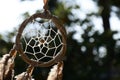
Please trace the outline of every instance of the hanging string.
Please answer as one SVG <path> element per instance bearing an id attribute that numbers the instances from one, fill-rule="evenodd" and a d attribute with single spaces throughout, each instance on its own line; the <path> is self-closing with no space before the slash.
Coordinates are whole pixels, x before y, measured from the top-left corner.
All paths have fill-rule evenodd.
<path id="1" fill-rule="evenodd" d="M 44 8 L 46 12 L 48 9 L 48 0 L 43 0 L 44 4 L 43 8 Z"/>

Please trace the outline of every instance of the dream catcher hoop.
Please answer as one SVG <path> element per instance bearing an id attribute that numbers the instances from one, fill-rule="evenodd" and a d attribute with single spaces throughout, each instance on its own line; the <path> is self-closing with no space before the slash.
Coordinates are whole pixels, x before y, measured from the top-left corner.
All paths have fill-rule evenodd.
<path id="1" fill-rule="evenodd" d="M 58 62 L 62 60 L 63 56 L 65 55 L 66 49 L 66 33 L 65 29 L 57 17 L 51 14 L 50 13 L 48 9 L 47 11 L 47 0 L 44 0 L 45 5 L 44 8 L 44 12 L 40 13 L 33 14 L 30 18 L 26 19 L 21 25 L 18 31 L 18 33 L 16 39 L 16 46 L 17 50 L 20 54 L 23 60 L 29 64 L 33 66 L 46 67 L 53 65 L 53 64 Z"/>
<path id="2" fill-rule="evenodd" d="M 63 59 L 65 55 L 66 49 L 66 31 L 62 24 L 61 24 L 59 19 L 55 16 L 50 13 L 48 9 L 48 0 L 43 0 L 44 2 L 44 10 L 42 13 L 38 13 L 34 14 L 25 20 L 23 22 L 20 26 L 17 33 L 16 38 L 15 44 L 9 53 L 10 54 L 5 54 L 1 60 L 0 58 L 0 65 L 1 63 L 0 70 L 0 80 L 6 80 L 10 79 L 12 80 L 14 76 L 14 60 L 16 56 L 17 52 L 19 53 L 22 58 L 26 63 L 30 65 L 26 71 L 26 72 L 15 77 L 16 79 L 17 80 L 26 80 L 31 79 L 31 76 L 34 69 L 34 67 L 47 67 L 51 66 L 56 63 L 57 63 L 56 68 L 54 65 L 53 69 L 54 68 L 56 73 L 54 74 L 55 76 L 57 72 L 57 77 L 61 78 L 63 66 Z M 50 79 L 51 80 L 49 76 L 48 79 L 48 80 Z M 53 71 L 52 69 L 51 71 Z"/>

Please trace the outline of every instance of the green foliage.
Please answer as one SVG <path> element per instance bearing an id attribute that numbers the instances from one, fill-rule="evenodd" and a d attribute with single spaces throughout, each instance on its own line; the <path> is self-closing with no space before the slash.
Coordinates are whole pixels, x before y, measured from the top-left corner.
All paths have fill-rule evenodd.
<path id="1" fill-rule="evenodd" d="M 59 15 L 60 20 L 64 23 L 62 24 L 66 24 L 70 25 L 71 21 L 68 16 L 71 15 L 71 11 L 72 7 L 66 8 L 64 3 L 59 3 L 59 5 L 57 7 L 54 11 L 54 13 L 55 15 Z M 63 16 L 63 14 L 64 14 L 64 15 Z"/>
<path id="2" fill-rule="evenodd" d="M 7 41 L 7 39 L 4 39 L 2 35 L 0 35 L 0 56 L 4 55 L 2 54 L 7 54 L 12 47 L 13 43 L 11 41 Z M 9 37 L 10 37 L 10 36 L 9 35 Z M 10 39 L 9 38 L 9 40 L 10 40 Z"/>

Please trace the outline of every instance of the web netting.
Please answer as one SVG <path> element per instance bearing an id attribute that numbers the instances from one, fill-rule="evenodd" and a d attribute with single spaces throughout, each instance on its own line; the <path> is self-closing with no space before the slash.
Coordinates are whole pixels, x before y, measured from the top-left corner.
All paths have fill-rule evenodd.
<path id="1" fill-rule="evenodd" d="M 16 80 L 31 80 L 32 78 L 32 74 L 35 66 L 36 67 L 48 67 L 54 65 L 56 62 L 57 64 L 51 70 L 47 79 L 48 80 L 55 80 L 57 79 L 62 80 L 63 61 L 63 58 L 65 54 L 66 50 L 66 31 L 65 29 L 58 18 L 50 13 L 48 9 L 48 0 L 43 0 L 44 2 L 44 7 L 43 5 L 44 11 L 45 12 L 34 14 L 25 20 L 23 22 L 20 26 L 17 33 L 15 43 L 13 47 L 10 51 L 9 54 L 5 54 L 1 60 L 0 58 L 0 64 L 3 66 L 0 66 L 0 80 L 13 80 L 13 78 L 16 78 Z M 14 76 L 14 60 L 16 57 L 17 52 L 20 53 L 20 54 L 22 58 L 26 63 L 30 65 L 27 69 L 26 72 L 22 72 L 22 73 L 16 76 Z"/>
<path id="2" fill-rule="evenodd" d="M 21 40 L 22 42 L 22 46 L 24 51 L 24 55 L 25 53 L 29 59 L 39 62 L 46 62 L 50 61 L 50 60 L 55 58 L 62 50 L 63 47 L 61 46 L 64 45 L 62 41 L 62 36 L 59 30 L 59 29 L 56 28 L 54 24 L 50 19 L 49 21 L 37 19 L 36 20 L 32 20 L 34 21 L 28 23 L 26 26 L 26 27 L 23 31 Z"/>

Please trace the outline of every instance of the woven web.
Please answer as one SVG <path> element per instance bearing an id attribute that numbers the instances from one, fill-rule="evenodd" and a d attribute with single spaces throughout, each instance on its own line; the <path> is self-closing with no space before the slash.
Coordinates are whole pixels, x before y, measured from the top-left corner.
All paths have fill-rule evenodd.
<path id="1" fill-rule="evenodd" d="M 41 21 L 34 20 L 33 22 L 29 23 L 25 29 L 24 29 L 22 37 L 22 44 L 24 52 L 24 54 L 26 54 L 30 60 L 31 59 L 37 61 L 41 61 L 46 62 L 54 58 L 55 58 L 56 55 L 60 54 L 60 53 L 62 50 L 62 45 L 63 45 L 60 32 L 51 21 L 43 22 L 39 22 Z"/>

